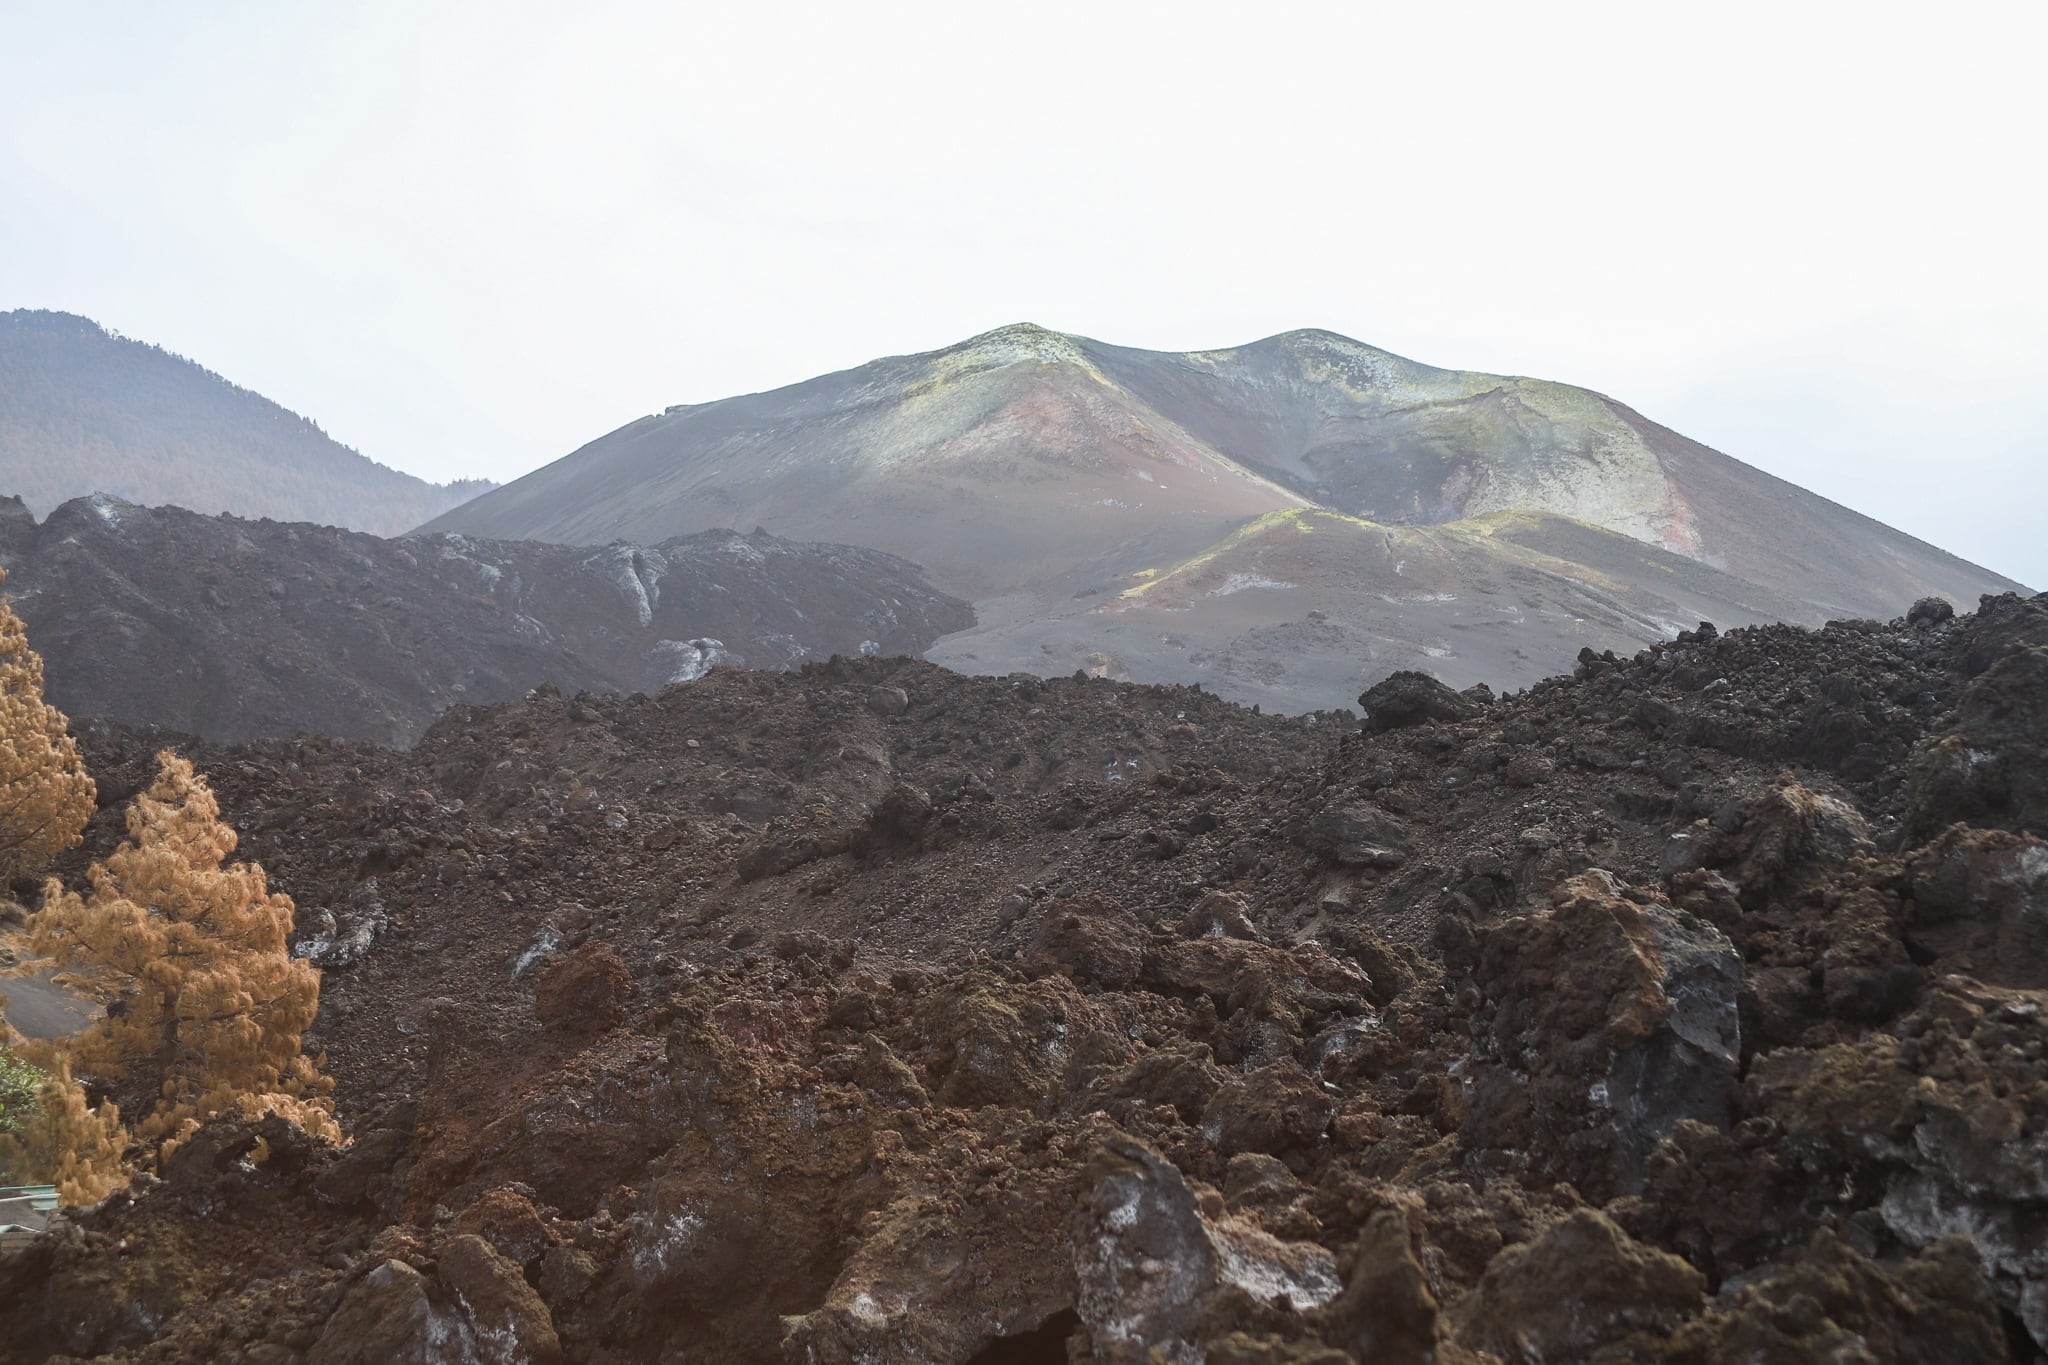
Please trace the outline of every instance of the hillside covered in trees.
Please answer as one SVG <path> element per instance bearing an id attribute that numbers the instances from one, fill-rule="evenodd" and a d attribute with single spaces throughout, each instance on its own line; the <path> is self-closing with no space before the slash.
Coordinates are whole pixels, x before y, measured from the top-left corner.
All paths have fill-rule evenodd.
<path id="1" fill-rule="evenodd" d="M 175 504 L 195 511 L 327 524 L 387 535 L 402 533 L 492 487 L 479 479 L 438 486 L 378 463 L 328 437 L 317 424 L 160 347 L 120 336 L 83 317 L 49 310 L 0 312 L 0 492 L 17 494 L 41 516 L 69 499 L 100 491 L 143 505 Z"/>

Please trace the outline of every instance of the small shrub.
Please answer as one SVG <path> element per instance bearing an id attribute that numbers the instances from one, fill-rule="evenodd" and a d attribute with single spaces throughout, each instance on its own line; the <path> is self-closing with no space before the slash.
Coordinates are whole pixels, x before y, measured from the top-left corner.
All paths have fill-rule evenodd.
<path id="1" fill-rule="evenodd" d="M 39 1092 L 48 1078 L 46 1073 L 0 1046 L 0 1134 L 13 1134 L 19 1132 L 27 1121 L 40 1111 Z"/>

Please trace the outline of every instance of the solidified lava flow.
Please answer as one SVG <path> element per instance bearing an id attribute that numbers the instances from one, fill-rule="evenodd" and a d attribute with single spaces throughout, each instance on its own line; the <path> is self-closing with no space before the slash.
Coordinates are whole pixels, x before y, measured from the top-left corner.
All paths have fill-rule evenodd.
<path id="1" fill-rule="evenodd" d="M 2003 596 L 1967 616 L 1688 633 L 1629 659 L 1585 653 L 1576 673 L 1500 699 L 1406 675 L 1365 700 L 1369 718 L 1257 716 L 1190 688 L 959 676 L 909 660 L 837 660 L 778 675 L 720 670 L 653 696 L 537 696 L 450 711 L 409 751 L 317 740 L 183 746 L 214 782 L 243 847 L 298 904 L 298 946 L 326 972 L 312 1049 L 325 1052 L 348 1145 L 330 1149 L 280 1122 L 211 1124 L 129 1188 L 0 1258 L 0 1353 L 17 1360 L 221 1361 L 1372 1362 L 2031 1360 L 2048 1327 L 2048 599 Z M 105 852 L 163 734 L 79 726 L 105 806 L 65 875 Z"/>

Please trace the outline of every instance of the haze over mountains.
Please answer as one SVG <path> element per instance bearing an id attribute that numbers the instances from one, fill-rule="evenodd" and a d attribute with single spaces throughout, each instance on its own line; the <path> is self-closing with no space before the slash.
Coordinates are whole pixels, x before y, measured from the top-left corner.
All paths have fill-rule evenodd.
<path id="1" fill-rule="evenodd" d="M 443 514 L 426 529 L 596 545 L 617 537 L 644 541 L 721 526 L 875 546 L 924 564 L 940 588 L 973 599 L 981 624 L 934 647 L 927 657 L 971 671 L 1089 671 L 1144 680 L 1203 682 L 1232 697 L 1295 709 L 1346 704 L 1363 684 L 1401 667 L 1423 667 L 1457 684 L 1523 685 L 1567 666 L 1580 647 L 1635 649 L 1706 617 L 1723 624 L 1897 616 L 1917 597 L 1936 593 L 1963 604 L 2018 584 L 1689 440 L 1596 393 L 1546 381 L 1434 369 L 1324 331 L 1297 331 L 1233 349 L 1181 354 L 1132 350 L 1020 323 L 929 354 L 889 358 L 778 390 L 677 408 L 634 422 L 540 470 Z"/>
<path id="2" fill-rule="evenodd" d="M 334 525 L 386 535 L 398 534 L 493 485 L 478 479 L 438 486 L 382 465 L 332 440 L 313 422 L 162 348 L 113 334 L 89 319 L 59 312 L 20 310 L 0 314 L 0 493 L 20 496 L 39 517 L 72 498 L 100 492 L 144 505 L 173 504 L 196 511 Z"/>

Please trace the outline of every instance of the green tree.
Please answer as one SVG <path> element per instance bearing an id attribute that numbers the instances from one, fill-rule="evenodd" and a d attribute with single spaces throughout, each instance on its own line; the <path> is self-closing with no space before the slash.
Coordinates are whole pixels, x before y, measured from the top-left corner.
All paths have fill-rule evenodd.
<path id="1" fill-rule="evenodd" d="M 66 1204 L 91 1204 L 125 1185 L 129 1178 L 124 1158 L 129 1136 L 114 1104 L 89 1105 L 84 1088 L 70 1074 L 68 1063 L 60 1058 L 48 1074 L 13 1058 L 19 1085 L 32 1088 L 11 1098 L 21 1106 L 12 1112 L 13 1123 L 0 1128 L 0 1180 L 9 1183 L 47 1183 L 56 1186 L 59 1200 Z"/>
<path id="2" fill-rule="evenodd" d="M 0 1136 L 18 1133 L 27 1119 L 39 1109 L 38 1097 L 47 1074 L 25 1060 L 0 1043 Z"/>

